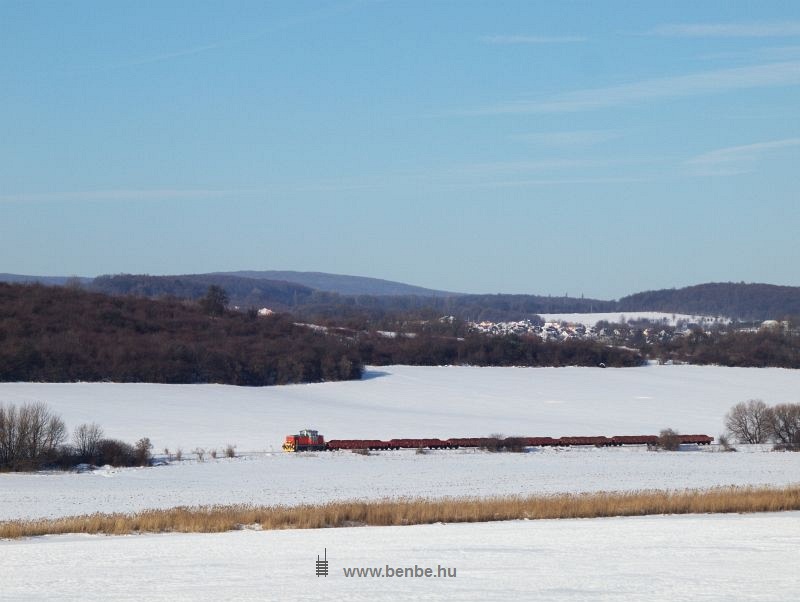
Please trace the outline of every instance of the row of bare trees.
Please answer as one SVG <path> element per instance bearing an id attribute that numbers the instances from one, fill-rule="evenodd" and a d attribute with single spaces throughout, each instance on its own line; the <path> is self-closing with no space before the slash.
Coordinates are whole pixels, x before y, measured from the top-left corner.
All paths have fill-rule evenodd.
<path id="1" fill-rule="evenodd" d="M 750 443 L 759 444 L 773 441 L 779 446 L 786 449 L 800 449 L 800 403 L 786 403 L 769 406 L 761 399 L 753 399 L 737 404 L 731 408 L 725 418 L 725 426 L 729 433 L 742 443 Z"/>
<path id="2" fill-rule="evenodd" d="M 23 469 L 35 466 L 54 458 L 59 447 L 66 439 L 66 426 L 61 418 L 50 411 L 43 402 L 25 404 L 19 407 L 12 404 L 8 406 L 0 405 L 0 468 L 6 467 Z"/>
<path id="3" fill-rule="evenodd" d="M 146 438 L 141 439 L 134 445 L 112 439 L 106 439 L 101 427 L 94 423 L 80 425 L 73 430 L 72 443 L 68 443 L 68 432 L 62 417 L 52 412 L 43 401 L 18 405 L 0 403 L 0 471 L 7 470 L 18 471 L 38 469 L 45 466 L 70 467 L 81 463 L 108 464 L 119 466 L 147 465 L 150 460 L 151 442 Z"/>

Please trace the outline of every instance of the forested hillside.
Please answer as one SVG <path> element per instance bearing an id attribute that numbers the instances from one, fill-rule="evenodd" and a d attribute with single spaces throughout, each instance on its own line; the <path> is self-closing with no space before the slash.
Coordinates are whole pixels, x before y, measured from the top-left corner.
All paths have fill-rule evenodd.
<path id="1" fill-rule="evenodd" d="M 40 285 L 12 285 L 0 283 L 0 381 L 97 381 L 179 383 L 222 383 L 240 385 L 264 385 L 331 380 L 357 379 L 361 376 L 362 365 L 352 342 L 295 324 L 286 316 L 257 317 L 255 313 L 227 312 L 220 316 L 208 315 L 199 304 L 173 300 L 152 300 L 128 296 L 112 296 L 65 287 L 47 287 Z"/>
<path id="2" fill-rule="evenodd" d="M 780 286 L 765 284 L 726 283 L 710 283 L 677 289 L 666 289 L 644 292 L 628 296 L 619 300 L 618 311 L 661 311 L 678 313 L 716 315 L 748 320 L 780 319 L 793 316 L 800 316 L 800 287 Z"/>

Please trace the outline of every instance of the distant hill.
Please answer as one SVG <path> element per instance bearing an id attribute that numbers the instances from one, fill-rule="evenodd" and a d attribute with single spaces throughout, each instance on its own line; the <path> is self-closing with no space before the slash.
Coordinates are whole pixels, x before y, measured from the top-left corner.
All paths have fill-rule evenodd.
<path id="1" fill-rule="evenodd" d="M 168 297 L 191 299 L 198 299 L 203 296 L 211 285 L 218 285 L 225 289 L 232 305 L 243 307 L 264 307 L 287 310 L 310 302 L 315 293 L 311 288 L 294 283 L 219 274 L 160 276 L 120 274 L 99 276 L 89 283 L 88 288 L 94 291 L 117 295 L 132 295 L 151 298 Z"/>
<path id="2" fill-rule="evenodd" d="M 451 296 L 461 294 L 430 289 L 398 282 L 374 278 L 318 272 L 272 271 L 240 271 L 215 273 L 210 275 L 226 275 L 257 279 L 275 280 L 294 283 L 322 291 L 338 293 L 342 295 L 366 295 L 385 296 L 414 295 L 432 297 Z"/>
<path id="3" fill-rule="evenodd" d="M 658 311 L 693 314 L 719 315 L 746 320 L 777 319 L 792 316 L 800 316 L 800 287 L 783 286 L 755 283 L 708 283 L 677 289 L 665 289 L 638 293 L 619 299 L 617 311 Z"/>
<path id="4" fill-rule="evenodd" d="M 70 281 L 76 280 L 82 283 L 86 283 L 91 282 L 92 278 L 81 277 L 73 276 L 69 277 L 63 276 L 42 276 L 24 275 L 5 273 L 0 273 L 0 282 L 15 283 L 40 283 L 45 285 L 60 286 L 65 284 Z"/>
<path id="5" fill-rule="evenodd" d="M 721 316 L 744 320 L 758 320 L 800 317 L 800 287 L 737 283 L 708 283 L 677 289 L 666 289 L 642 292 L 623 297 L 620 301 L 534 295 L 492 295 L 451 293 L 379 279 L 311 272 L 273 271 L 242 271 L 233 272 L 163 276 L 121 274 L 101 276 L 94 279 L 54 276 L 50 277 L 0 274 L 0 281 L 21 283 L 32 282 L 60 286 L 76 280 L 88 289 L 115 295 L 131 294 L 149 298 L 168 297 L 199 299 L 213 283 L 226 289 L 232 305 L 243 308 L 260 307 L 293 312 L 302 319 L 339 318 L 360 315 L 380 317 L 390 313 L 404 313 L 450 315 L 469 320 L 518 320 L 544 313 L 576 313 L 654 311 L 672 313 Z"/>
<path id="6" fill-rule="evenodd" d="M 71 287 L 0 283 L 0 381 L 74 382 L 93 381 L 177 383 L 216 383 L 257 386 L 361 378 L 362 367 L 357 350 L 347 341 L 295 324 L 292 316 L 280 314 L 262 318 L 249 313 L 227 312 L 220 316 L 207 314 L 199 304 L 167 299 L 155 300 L 132 296 L 113 296 Z"/>

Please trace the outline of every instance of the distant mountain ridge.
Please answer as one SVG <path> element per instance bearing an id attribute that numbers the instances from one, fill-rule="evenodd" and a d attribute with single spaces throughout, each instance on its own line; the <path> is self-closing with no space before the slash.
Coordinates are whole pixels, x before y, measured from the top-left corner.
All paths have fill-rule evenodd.
<path id="1" fill-rule="evenodd" d="M 543 313 L 573 313 L 655 311 L 673 313 L 722 316 L 744 320 L 780 319 L 800 315 L 800 287 L 753 283 L 708 283 L 676 289 L 663 289 L 636 293 L 617 300 L 605 300 L 534 295 L 494 295 L 450 293 L 380 279 L 312 272 L 272 271 L 241 271 L 167 276 L 119 274 L 87 278 L 51 276 L 47 277 L 0 274 L 0 282 L 38 282 L 51 285 L 63 285 L 75 282 L 89 289 L 112 294 L 130 294 L 143 297 L 172 297 L 199 299 L 213 283 L 226 289 L 232 305 L 243 307 L 268 307 L 275 310 L 292 311 L 304 318 L 343 316 L 359 312 L 380 315 L 390 312 L 415 312 L 426 311 L 473 320 L 519 320 Z"/>
<path id="2" fill-rule="evenodd" d="M 414 295 L 432 297 L 454 296 L 463 294 L 430 289 L 398 282 L 375 278 L 358 276 L 334 274 L 321 272 L 306 272 L 269 270 L 267 271 L 242 271 L 213 273 L 209 275 L 217 274 L 257 279 L 284 281 L 303 285 L 313 289 L 345 295 L 369 295 L 384 296 Z"/>
<path id="3" fill-rule="evenodd" d="M 76 279 L 85 284 L 91 282 L 93 279 L 89 277 L 84 277 L 72 276 L 68 277 L 64 276 L 41 276 L 25 275 L 6 273 L 0 273 L 0 282 L 15 283 L 39 283 L 47 285 L 61 286 L 74 279 Z"/>

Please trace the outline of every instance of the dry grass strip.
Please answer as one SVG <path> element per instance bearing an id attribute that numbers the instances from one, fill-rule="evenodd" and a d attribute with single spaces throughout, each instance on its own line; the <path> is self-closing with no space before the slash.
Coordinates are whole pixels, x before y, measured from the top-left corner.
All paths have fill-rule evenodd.
<path id="1" fill-rule="evenodd" d="M 346 501 L 312 505 L 263 507 L 247 505 L 188 507 L 144 511 L 130 514 L 97 514 L 51 519 L 10 521 L 0 522 L 0 538 L 9 538 L 72 533 L 116 535 L 138 533 L 189 532 L 213 533 L 240 529 L 244 526 L 254 526 L 264 529 L 301 529 L 367 525 L 378 526 L 428 524 L 439 522 L 481 522 L 524 519 L 586 518 L 664 514 L 769 512 L 776 511 L 800 510 L 800 485 L 782 488 L 730 487 L 699 490 L 665 491 L 611 492 L 524 497 L 462 498 L 430 499 L 408 498 L 372 501 Z"/>

